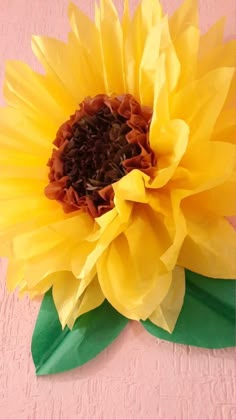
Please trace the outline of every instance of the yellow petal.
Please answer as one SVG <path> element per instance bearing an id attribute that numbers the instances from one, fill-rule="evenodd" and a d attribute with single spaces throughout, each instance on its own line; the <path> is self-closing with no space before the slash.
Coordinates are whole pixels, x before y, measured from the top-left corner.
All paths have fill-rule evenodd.
<path id="1" fill-rule="evenodd" d="M 229 108 L 231 109 L 226 109 L 221 112 L 216 122 L 212 136 L 212 140 L 229 142 L 235 144 L 236 142 L 236 128 L 235 109 L 233 108 Z"/>
<path id="2" fill-rule="evenodd" d="M 154 88 L 156 77 L 159 77 L 158 70 L 159 58 L 160 51 L 159 51 L 161 36 L 161 25 L 160 23 L 153 27 L 150 31 L 147 36 L 146 42 L 144 48 L 143 54 L 141 59 L 139 71 L 139 84 L 140 100 L 141 104 L 148 106 L 153 106 L 154 94 Z"/>
<path id="3" fill-rule="evenodd" d="M 96 16 L 96 25 L 99 30 L 100 44 L 103 66 L 105 89 L 105 93 L 110 94 L 115 93 L 119 95 L 124 92 L 124 76 L 123 53 L 123 39 L 122 28 L 117 11 L 111 0 L 100 0 L 100 9 Z"/>
<path id="4" fill-rule="evenodd" d="M 108 250 L 102 255 L 97 264 L 98 277 L 101 288 L 105 296 L 116 309 L 125 316 L 131 319 L 145 319 L 153 312 L 157 305 L 163 300 L 167 293 L 171 283 L 171 273 L 165 271 L 163 264 L 160 262 L 159 257 L 168 245 L 168 236 L 160 220 L 146 207 L 144 210 L 142 206 L 133 212 L 133 217 L 132 222 L 128 228 L 111 243 Z"/>
<path id="5" fill-rule="evenodd" d="M 90 311 L 96 308 L 102 304 L 105 298 L 101 290 L 101 288 L 97 279 L 97 277 L 95 277 L 88 286 L 81 297 L 76 304 L 73 313 L 69 319 L 67 321 L 68 327 L 72 328 L 77 318 L 85 313 Z"/>
<path id="6" fill-rule="evenodd" d="M 198 1 L 196 0 L 184 0 L 181 5 L 176 11 L 170 19 L 169 21 L 170 23 L 170 30 L 172 38 L 173 40 L 189 26 L 199 27 L 198 26 Z"/>
<path id="7" fill-rule="evenodd" d="M 172 120 L 160 127 L 155 118 L 151 123 L 150 132 L 150 144 L 152 149 L 155 153 L 157 161 L 157 171 L 154 180 L 147 185 L 152 188 L 160 188 L 168 182 L 173 175 L 187 148 L 189 135 L 189 128 L 185 122 L 181 120 Z"/>
<path id="8" fill-rule="evenodd" d="M 236 261 L 235 257 L 236 241 L 236 232 L 229 222 L 223 218 L 210 213 L 198 212 L 186 208 L 184 211 L 187 222 L 187 234 L 178 259 L 178 264 L 200 274 L 215 278 L 236 279 Z"/>
<path id="9" fill-rule="evenodd" d="M 7 287 L 9 291 L 13 291 L 22 281 L 24 277 L 24 269 L 25 263 L 21 261 L 11 260 L 8 262 L 7 271 L 7 278 L 6 276 Z"/>
<path id="10" fill-rule="evenodd" d="M 27 282 L 29 288 L 37 288 L 40 292 L 42 280 L 48 276 L 54 273 L 63 271 L 64 272 L 71 272 L 71 256 L 73 248 L 73 245 L 69 245 L 65 242 L 61 242 L 57 245 L 53 246 L 49 248 L 46 243 L 44 244 L 45 248 L 45 252 L 34 256 L 28 259 L 26 262 L 24 277 Z"/>
<path id="11" fill-rule="evenodd" d="M 126 78 L 125 86 L 128 93 L 130 93 L 138 100 L 142 103 L 140 87 L 140 71 L 139 71 L 143 53 L 145 49 L 145 45 L 148 35 L 152 32 L 152 28 L 154 28 L 160 20 L 162 16 L 162 10 L 159 1 L 153 0 L 142 0 L 135 11 L 134 16 L 129 25 L 124 38 L 124 66 Z M 149 38 L 149 45 L 154 40 Z M 151 34 L 155 37 L 155 31 Z M 152 60 L 152 68 L 153 66 L 153 62 L 156 60 Z M 145 53 L 147 59 L 147 50 Z M 151 99 L 145 98 L 146 101 Z"/>
<path id="12" fill-rule="evenodd" d="M 50 137 L 50 134 L 45 126 L 40 123 L 38 124 L 30 119 L 23 115 L 21 111 L 8 107 L 2 108 L 1 107 L 0 118 L 1 131 L 0 136 L 1 145 L 12 150 L 45 157 L 45 164 L 52 149 L 52 141 L 55 137 Z"/>
<path id="13" fill-rule="evenodd" d="M 52 268 L 56 271 L 69 270 L 71 269 L 71 259 L 73 259 L 73 249 L 81 242 L 83 247 L 84 240 L 91 232 L 93 225 L 91 217 L 86 214 L 79 214 L 79 215 L 54 223 L 49 224 L 33 231 L 16 236 L 13 240 L 13 253 L 17 259 L 24 259 L 29 261 L 29 270 L 38 270 L 33 277 L 37 279 L 48 274 Z M 29 272 L 33 275 L 32 271 Z"/>
<path id="14" fill-rule="evenodd" d="M 150 137 L 151 135 L 152 124 L 153 126 L 155 123 L 156 130 L 160 129 L 160 127 L 168 122 L 170 118 L 169 101 L 169 95 L 167 82 L 165 68 L 165 58 L 164 54 L 161 54 L 158 63 L 158 71 L 156 75 L 156 78 L 154 86 L 154 95 L 153 112 L 151 125 L 150 130 Z"/>
<path id="15" fill-rule="evenodd" d="M 180 63 L 170 35 L 169 27 L 169 23 L 167 17 L 165 17 L 162 22 L 162 30 L 161 37 L 160 52 L 164 55 L 165 63 L 165 71 L 168 88 L 169 93 L 174 90 L 178 82 L 180 74 Z"/>
<path id="16" fill-rule="evenodd" d="M 46 277 L 42 279 L 41 279 L 40 283 L 35 284 L 32 288 L 31 286 L 33 285 L 30 285 L 25 281 L 24 280 L 20 283 L 19 288 L 19 296 L 22 297 L 26 294 L 31 298 L 29 299 L 33 299 L 37 297 L 41 297 L 49 290 L 50 290 L 53 285 L 54 281 L 54 275 L 50 275 Z"/>
<path id="17" fill-rule="evenodd" d="M 70 213 L 61 220 L 52 224 L 51 223 L 51 227 L 52 231 L 59 235 L 65 240 L 77 243 L 82 241 L 86 239 L 93 231 L 94 227 L 94 221 L 92 217 L 87 213 L 78 211 L 76 212 Z"/>
<path id="18" fill-rule="evenodd" d="M 42 213 L 47 207 L 47 203 L 45 198 L 39 194 L 36 198 L 35 196 L 5 200 L 1 202 L 0 223 L 0 232 L 2 235 L 2 229 L 6 230 L 5 229 L 10 226 L 17 223 L 22 223 L 27 220 L 33 219 L 34 217 L 37 218 L 37 212 Z M 55 202 L 54 204 L 51 208 L 55 207 Z M 49 204 L 48 209 L 51 209 Z"/>
<path id="19" fill-rule="evenodd" d="M 212 26 L 210 28 L 205 34 L 201 36 L 199 48 L 199 55 L 200 59 L 209 54 L 213 49 L 218 47 L 223 44 L 224 30 L 226 19 L 226 17 L 223 17 Z"/>
<path id="20" fill-rule="evenodd" d="M 73 273 L 75 277 L 79 278 L 80 274 L 83 269 L 86 260 L 90 254 L 92 252 L 95 245 L 94 244 L 84 240 L 72 251 L 71 256 L 71 268 Z"/>
<path id="21" fill-rule="evenodd" d="M 199 78 L 203 76 L 206 73 L 215 69 L 219 67 L 236 67 L 236 40 L 232 40 L 228 42 L 218 46 L 214 49 L 208 52 L 208 54 L 201 60 L 199 60 L 198 67 L 198 72 L 197 74 Z"/>
<path id="22" fill-rule="evenodd" d="M 181 33 L 175 41 L 174 45 L 180 64 L 181 68 L 181 72 L 178 84 L 179 90 L 183 86 L 194 80 L 196 73 L 197 69 L 198 51 L 199 47 L 200 33 L 198 29 L 192 26 L 190 26 L 185 29 L 185 31 Z"/>
<path id="23" fill-rule="evenodd" d="M 236 213 L 236 202 L 235 198 L 236 186 L 236 175 L 234 172 L 231 179 L 220 185 L 211 189 L 192 196 L 188 198 L 188 205 L 194 209 L 198 208 L 200 213 L 204 209 L 216 214 L 220 216 L 234 216 Z"/>
<path id="24" fill-rule="evenodd" d="M 185 155 L 182 160 L 182 168 L 178 167 L 180 175 L 183 167 L 187 173 L 185 176 L 183 175 L 181 180 L 181 174 L 178 181 L 178 170 L 176 171 L 176 175 L 174 175 L 173 182 L 176 188 L 184 188 L 189 189 L 189 195 L 191 195 L 191 190 L 194 193 L 210 189 L 222 184 L 226 181 L 231 178 L 233 172 L 235 167 L 236 149 L 235 145 L 228 143 L 210 141 L 210 142 L 201 143 L 196 147 L 191 148 Z"/>
<path id="25" fill-rule="evenodd" d="M 231 82 L 234 74 L 234 70 L 229 68 L 220 68 L 210 72 L 200 79 L 188 85 L 176 94 L 172 103 L 172 117 L 182 119 L 189 124 L 191 131 L 191 135 L 190 139 L 191 143 L 205 141 L 209 139 L 218 116 L 223 106 L 228 93 Z"/>
<path id="26" fill-rule="evenodd" d="M 166 225 L 169 233 L 172 239 L 172 243 L 169 247 L 161 257 L 161 261 L 166 265 L 167 270 L 173 270 L 177 262 L 179 253 L 184 240 L 186 236 L 187 229 L 186 228 L 186 222 L 181 207 L 181 203 L 184 193 L 183 191 L 173 190 L 170 195 L 171 201 L 171 210 L 166 215 L 165 225 Z"/>
<path id="27" fill-rule="evenodd" d="M 132 209 L 133 204 L 117 198 L 115 201 L 115 208 L 111 210 L 113 216 L 106 219 L 110 223 L 102 225 L 100 231 L 95 232 L 94 238 L 91 234 L 90 241 L 97 241 L 95 245 L 93 250 L 88 257 L 78 277 L 82 279 L 88 277 L 94 268 L 98 260 L 101 256 L 103 252 L 107 249 L 114 239 L 120 235 L 124 230 L 128 224 L 131 215 Z"/>
<path id="28" fill-rule="evenodd" d="M 86 67 L 85 74 L 82 76 L 86 77 L 86 82 L 84 88 L 87 89 L 87 95 L 85 92 L 85 96 L 91 95 L 95 95 L 95 88 L 98 94 L 105 92 L 104 79 L 102 61 L 102 57 L 100 47 L 99 34 L 98 29 L 93 21 L 91 20 L 73 4 L 69 4 L 68 12 L 69 18 L 73 33 L 69 35 L 69 41 L 71 49 L 73 49 L 75 54 L 78 49 L 83 51 L 83 62 Z M 81 69 L 77 70 L 81 72 Z M 75 37 L 73 37 L 74 33 Z"/>
<path id="29" fill-rule="evenodd" d="M 43 253 L 48 250 L 49 250 L 57 245 L 62 242 L 61 236 L 55 232 L 51 226 L 46 226 L 36 231 L 20 235 L 15 238 L 13 244 L 14 253 L 17 259 L 28 259 Z"/>
<path id="30" fill-rule="evenodd" d="M 149 318 L 153 323 L 162 328 L 166 330 L 170 333 L 173 331 L 180 312 L 183 304 L 185 292 L 185 272 L 182 267 L 176 266 L 173 271 L 172 276 L 172 282 L 169 290 L 166 296 L 160 305 L 158 305 L 154 312 L 153 312 Z"/>
<path id="31" fill-rule="evenodd" d="M 119 198 L 130 201 L 137 202 L 147 203 L 146 191 L 145 186 L 145 180 L 147 183 L 150 177 L 146 175 L 140 171 L 135 169 L 128 174 L 122 178 L 116 183 L 113 185 L 114 193 L 115 191 L 116 200 Z"/>
<path id="32" fill-rule="evenodd" d="M 123 12 L 122 21 L 123 41 L 124 40 L 126 40 L 129 26 L 130 24 L 130 17 L 129 4 L 129 0 L 124 0 Z"/>
<path id="33" fill-rule="evenodd" d="M 4 88 L 4 93 L 7 103 L 13 107 L 18 109 L 31 119 L 42 120 L 42 124 L 47 125 L 47 130 L 49 130 L 55 134 L 58 128 L 68 117 L 67 109 L 64 109 L 62 103 L 55 100 L 52 94 L 47 89 L 44 83 L 45 77 L 33 71 L 29 66 L 24 63 L 13 61 L 8 61 L 6 67 L 6 76 Z"/>
<path id="34" fill-rule="evenodd" d="M 79 42 L 71 34 L 68 44 L 66 44 L 53 38 L 34 36 L 32 40 L 32 47 L 35 54 L 42 63 L 47 73 L 46 77 L 48 78 L 53 85 L 53 89 L 57 88 L 58 83 L 64 87 L 70 94 L 71 99 L 70 114 L 74 112 L 79 103 L 82 102 L 85 97 L 90 95 L 93 96 L 99 93 L 92 73 L 87 65 L 87 60 L 85 51 Z M 68 116 L 61 123 L 68 119 Z"/>
<path id="35" fill-rule="evenodd" d="M 14 197 L 15 198 L 23 198 L 27 196 L 29 197 L 32 196 L 36 196 L 40 193 L 38 192 L 43 191 L 45 184 L 46 183 L 40 180 L 33 180 L 35 181 L 30 183 L 28 179 L 24 179 L 10 178 L 12 179 L 7 179 L 3 181 L 5 182 L 0 184 L 0 195 L 1 199 L 0 202 L 2 202 L 2 200 L 7 200 Z"/>
<path id="36" fill-rule="evenodd" d="M 58 314 L 61 323 L 63 328 L 64 328 L 74 309 L 76 302 L 76 295 L 78 288 L 79 284 L 79 280 L 74 277 L 72 273 L 68 272 L 60 272 L 53 274 L 53 291 L 52 289 L 53 298 Z"/>

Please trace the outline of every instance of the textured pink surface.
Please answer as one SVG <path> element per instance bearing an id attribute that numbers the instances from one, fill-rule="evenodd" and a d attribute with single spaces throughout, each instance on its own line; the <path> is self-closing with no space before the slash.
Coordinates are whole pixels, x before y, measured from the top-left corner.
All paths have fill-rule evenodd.
<path id="1" fill-rule="evenodd" d="M 92 361 L 83 367 L 67 373 L 43 378 L 36 378 L 30 352 L 31 337 L 39 306 L 39 302 L 30 302 L 26 299 L 19 301 L 16 295 L 7 295 L 4 282 L 5 263 L 0 263 L 0 419 L 63 419 L 100 418 L 109 419 L 236 419 L 236 361 L 234 349 L 211 351 L 171 344 L 154 338 L 146 333 L 138 323 L 131 323 L 113 345 Z M 3 77 L 4 59 L 22 59 L 37 68 L 37 63 L 31 52 L 30 45 L 31 34 L 44 34 L 65 38 L 69 28 L 66 18 L 67 0 L 0 0 L 0 81 Z M 201 25 L 204 31 L 220 16 L 227 15 L 227 39 L 236 34 L 236 0 L 200 0 Z M 75 1 L 86 13 L 90 13 L 94 0 L 79 0 Z M 165 7 L 170 13 L 180 4 L 181 0 L 162 0 Z M 122 1 L 115 1 L 121 10 Z M 130 0 L 134 6 L 137 0 Z"/>

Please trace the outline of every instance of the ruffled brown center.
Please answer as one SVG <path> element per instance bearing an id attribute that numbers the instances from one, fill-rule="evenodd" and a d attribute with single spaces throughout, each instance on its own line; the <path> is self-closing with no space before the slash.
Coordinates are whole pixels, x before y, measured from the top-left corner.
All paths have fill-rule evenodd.
<path id="1" fill-rule="evenodd" d="M 81 103 L 79 108 L 69 120 L 61 126 L 53 143 L 57 148 L 53 150 L 52 155 L 47 164 L 50 168 L 49 177 L 49 183 L 45 189 L 45 193 L 47 197 L 61 202 L 66 213 L 81 209 L 88 210 L 93 217 L 97 217 L 114 207 L 114 192 L 111 185 L 134 169 L 139 169 L 149 175 L 154 164 L 154 155 L 149 146 L 148 135 L 152 112 L 150 108 L 140 106 L 132 96 L 127 94 L 115 97 L 109 97 L 105 95 L 98 95 L 93 98 L 88 97 Z"/>

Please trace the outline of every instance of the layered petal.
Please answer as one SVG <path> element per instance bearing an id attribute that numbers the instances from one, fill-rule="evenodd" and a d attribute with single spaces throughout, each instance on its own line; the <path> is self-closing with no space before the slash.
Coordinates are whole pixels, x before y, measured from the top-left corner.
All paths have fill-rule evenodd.
<path id="1" fill-rule="evenodd" d="M 182 267 L 176 266 L 172 273 L 173 279 L 170 288 L 167 294 L 162 303 L 158 305 L 154 312 L 150 315 L 149 319 L 155 324 L 160 327 L 166 330 L 170 333 L 174 330 L 175 325 L 183 304 L 185 292 L 185 272 Z"/>
<path id="2" fill-rule="evenodd" d="M 111 0 L 106 1 L 102 0 L 100 2 L 100 9 L 96 9 L 95 23 L 98 29 L 98 36 L 100 40 L 100 53 L 102 58 L 103 72 L 104 76 L 105 92 L 109 94 L 125 92 L 124 85 L 124 68 L 122 48 L 123 48 L 123 36 L 121 23 L 118 16 L 117 10 Z"/>
<path id="3" fill-rule="evenodd" d="M 109 247 L 100 258 L 97 264 L 98 278 L 104 295 L 113 306 L 121 313 L 125 316 L 131 319 L 147 319 L 156 307 L 158 303 L 162 302 L 168 291 L 171 283 L 172 278 L 171 273 L 166 271 L 160 260 L 160 256 L 168 245 L 168 235 L 160 220 L 148 208 L 144 209 L 137 205 L 137 209 L 133 212 L 132 221 L 129 227 L 112 242 Z"/>
<path id="4" fill-rule="evenodd" d="M 193 82 L 185 87 L 176 94 L 173 100 L 171 113 L 173 118 L 183 119 L 190 126 L 191 134 L 191 144 L 198 142 L 206 142 L 210 137 L 217 119 L 222 109 L 228 93 L 234 74 L 234 70 L 229 68 L 223 68 L 213 70 L 198 80 Z"/>
<path id="5" fill-rule="evenodd" d="M 210 277 L 218 278 L 236 279 L 236 262 L 235 258 L 236 240 L 236 232 L 229 222 L 223 218 L 215 215 L 209 212 L 197 212 L 186 206 L 184 212 L 187 223 L 187 235 L 183 244 L 178 260 L 178 264 L 200 274 Z"/>

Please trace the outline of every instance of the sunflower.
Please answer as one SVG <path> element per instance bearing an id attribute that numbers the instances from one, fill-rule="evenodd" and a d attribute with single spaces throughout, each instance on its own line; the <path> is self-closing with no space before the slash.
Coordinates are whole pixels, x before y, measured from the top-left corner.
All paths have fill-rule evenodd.
<path id="1" fill-rule="evenodd" d="M 66 43 L 46 37 L 34 36 L 31 47 L 45 69 L 45 74 L 36 73 L 24 63 L 13 61 L 7 63 L 4 91 L 7 106 L 0 111 L 1 176 L 0 187 L 1 206 L 0 215 L 1 255 L 9 258 L 7 283 L 10 290 L 18 287 L 20 294 L 28 293 L 31 298 L 42 295 L 51 288 L 61 324 L 71 327 L 80 315 L 101 305 L 105 298 L 119 312 L 131 320 L 149 320 L 168 331 L 173 329 L 182 306 L 185 292 L 185 268 L 212 278 L 234 278 L 236 274 L 235 255 L 236 233 L 225 217 L 236 214 L 235 185 L 235 112 L 233 97 L 236 81 L 235 70 L 236 50 L 234 41 L 223 42 L 223 20 L 218 21 L 204 36 L 200 34 L 196 0 L 186 0 L 170 19 L 164 15 L 159 0 L 142 0 L 131 18 L 129 4 L 126 0 L 121 21 L 112 0 L 101 0 L 99 7 L 95 5 L 95 17 L 93 22 L 73 5 L 68 6 L 71 29 Z"/>

